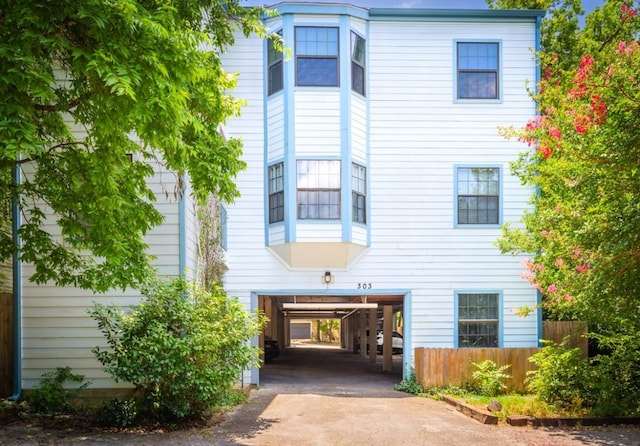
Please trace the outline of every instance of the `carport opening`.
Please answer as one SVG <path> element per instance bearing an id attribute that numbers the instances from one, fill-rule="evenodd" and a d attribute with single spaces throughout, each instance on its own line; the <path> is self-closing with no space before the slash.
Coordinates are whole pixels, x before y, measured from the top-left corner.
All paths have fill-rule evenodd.
<path id="1" fill-rule="evenodd" d="M 378 296 L 259 296 L 259 308 L 269 320 L 259 341 L 265 353 L 262 371 L 270 373 L 285 363 L 295 367 L 302 361 L 312 377 L 312 368 L 325 368 L 327 362 L 346 361 L 364 371 L 379 370 L 385 372 L 398 373 L 401 380 L 404 348 L 403 322 L 404 295 Z M 343 368 L 334 366 L 335 374 L 340 374 Z M 314 357 L 318 362 L 314 364 Z"/>

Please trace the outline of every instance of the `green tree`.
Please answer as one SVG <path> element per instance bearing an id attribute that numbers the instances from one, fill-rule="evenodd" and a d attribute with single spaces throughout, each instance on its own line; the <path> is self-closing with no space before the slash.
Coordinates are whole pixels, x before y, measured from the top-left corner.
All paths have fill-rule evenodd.
<path id="1" fill-rule="evenodd" d="M 265 36 L 261 8 L 242 8 L 237 0 L 165 0 L 120 0 L 112 3 L 99 0 L 61 0 L 53 2 L 0 0 L 0 217 L 0 263 L 17 251 L 12 241 L 8 201 L 18 199 L 23 220 L 18 232 L 22 240 L 21 259 L 36 266 L 31 279 L 39 284 L 51 280 L 60 286 L 71 285 L 99 291 L 141 283 L 153 273 L 143 236 L 163 219 L 153 205 L 155 197 L 147 184 L 155 162 L 176 174 L 176 188 L 165 191 L 179 199 L 188 176 L 197 199 L 204 201 L 211 193 L 228 202 L 239 196 L 233 179 L 246 165 L 241 159 L 241 140 L 224 138 L 218 128 L 226 119 L 239 113 L 242 102 L 229 95 L 236 78 L 222 69 L 220 55 L 232 42 L 235 30 Z M 22 182 L 13 181 L 11 172 L 15 167 L 22 172 Z M 62 235 L 55 235 L 50 223 L 57 223 Z"/>
<path id="2" fill-rule="evenodd" d="M 636 335 L 640 329 L 640 165 L 640 46 L 635 38 L 640 30 L 638 12 L 626 2 L 611 0 L 588 16 L 585 29 L 579 36 L 585 50 L 576 66 L 564 70 L 556 54 L 542 53 L 541 58 L 548 68 L 534 95 L 540 114 L 522 129 L 504 131 L 508 136 L 515 136 L 535 149 L 526 151 L 512 167 L 523 183 L 536 191 L 531 199 L 535 210 L 524 214 L 522 227 L 505 226 L 499 244 L 503 252 L 533 253 L 524 276 L 543 293 L 543 306 L 551 318 L 577 318 L 589 322 L 589 327 L 603 333 Z"/>
<path id="3" fill-rule="evenodd" d="M 555 54 L 558 59 L 558 65 L 562 67 L 569 67 L 574 65 L 579 59 L 582 49 L 582 43 L 579 37 L 579 16 L 585 13 L 580 0 L 486 0 L 490 9 L 538 9 L 547 10 L 547 14 L 543 19 L 541 25 L 541 39 L 540 46 L 542 51 L 548 54 Z"/>

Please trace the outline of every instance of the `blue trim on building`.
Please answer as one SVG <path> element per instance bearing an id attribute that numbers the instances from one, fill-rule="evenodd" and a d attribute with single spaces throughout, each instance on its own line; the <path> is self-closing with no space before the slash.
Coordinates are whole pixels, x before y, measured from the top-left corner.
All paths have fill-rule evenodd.
<path id="1" fill-rule="evenodd" d="M 18 196 L 14 194 L 11 204 L 12 226 L 12 239 L 15 249 L 12 258 L 12 287 L 13 299 L 12 303 L 13 319 L 13 327 L 12 331 L 13 339 L 13 377 L 12 375 L 13 393 L 8 399 L 15 401 L 20 400 L 22 393 L 22 279 L 22 266 L 20 258 L 20 252 L 21 240 L 18 231 L 20 227 L 20 206 Z M 12 183 L 17 186 L 21 181 L 20 168 L 17 163 L 12 169 Z"/>
<path id="2" fill-rule="evenodd" d="M 393 19 L 395 21 L 449 21 L 453 19 L 460 22 L 475 22 L 508 21 L 512 23 L 523 22 L 529 22 L 545 15 L 547 11 L 541 10 L 523 10 L 483 9 L 421 9 L 399 8 L 370 8 L 368 19 L 372 21 Z"/>
<path id="3" fill-rule="evenodd" d="M 187 211 L 186 207 L 188 186 L 189 178 L 187 174 L 184 174 L 182 188 L 180 192 L 180 197 L 178 205 L 179 207 L 178 211 L 179 215 L 179 237 L 178 235 L 179 245 L 178 249 L 179 253 L 179 266 L 178 277 L 185 277 L 187 266 L 187 228 L 186 219 Z"/>
<path id="4" fill-rule="evenodd" d="M 408 291 L 404 294 L 403 317 L 403 362 L 403 378 L 407 378 L 411 376 L 413 365 L 413 349 L 411 348 L 412 344 L 412 323 L 413 317 L 412 313 L 413 309 L 412 300 L 412 291 Z"/>
<path id="5" fill-rule="evenodd" d="M 468 163 L 453 164 L 454 173 L 453 174 L 453 211 L 453 228 L 500 228 L 503 223 L 504 182 L 504 167 L 500 164 Z M 499 169 L 500 182 L 499 187 L 499 220 L 498 224 L 458 224 L 458 206 L 457 202 L 458 194 L 458 175 L 457 171 L 459 167 L 468 168 L 495 168 Z"/>
<path id="6" fill-rule="evenodd" d="M 295 53 L 293 53 L 294 60 L 289 63 L 285 62 L 283 71 L 284 99 L 284 165 L 285 184 L 284 191 L 285 213 L 285 243 L 296 242 L 296 221 L 297 217 L 296 202 L 296 160 L 294 143 L 295 139 L 295 97 L 294 93 L 295 75 Z M 294 37 L 294 17 L 288 14 L 283 14 L 282 21 L 282 29 L 285 42 L 292 42 L 295 46 Z"/>
<path id="7" fill-rule="evenodd" d="M 263 98 L 263 145 L 263 190 L 264 214 L 263 218 L 264 222 L 264 234 L 265 246 L 270 246 L 269 203 L 269 192 L 268 188 L 269 176 L 268 178 L 269 165 L 268 152 L 269 154 L 268 137 L 268 130 L 269 126 L 268 113 L 268 102 L 274 95 L 268 96 L 269 71 L 268 67 L 269 63 L 268 58 L 268 42 L 264 39 L 263 44 L 262 68 L 263 70 L 263 90 L 262 94 Z M 284 59 L 283 61 L 283 77 L 284 75 Z M 282 90 L 280 93 L 284 94 Z M 283 83 L 284 86 L 284 78 Z"/>
<path id="8" fill-rule="evenodd" d="M 292 3 L 287 3 L 285 4 L 276 5 L 270 8 L 278 11 L 280 15 L 291 14 L 311 14 L 344 15 L 360 18 L 366 20 L 368 17 L 368 13 L 366 8 L 362 8 L 350 5 L 328 4 Z"/>
<path id="9" fill-rule="evenodd" d="M 339 53 L 341 57 L 339 61 L 340 85 L 340 113 L 341 167 L 341 206 L 342 242 L 351 242 L 352 238 L 352 234 L 351 177 L 351 148 L 352 144 L 351 137 L 351 72 L 350 68 L 351 62 L 351 56 L 350 43 L 351 35 L 350 24 L 348 16 L 342 15 L 340 18 L 340 32 Z"/>
<path id="10" fill-rule="evenodd" d="M 365 27 L 366 34 L 365 38 L 366 42 L 365 49 L 366 58 L 365 77 L 365 85 L 366 101 L 365 105 L 366 109 L 366 134 L 365 138 L 366 162 L 366 228 L 366 246 L 371 247 L 371 168 L 371 112 L 370 89 L 370 23 L 366 22 Z"/>

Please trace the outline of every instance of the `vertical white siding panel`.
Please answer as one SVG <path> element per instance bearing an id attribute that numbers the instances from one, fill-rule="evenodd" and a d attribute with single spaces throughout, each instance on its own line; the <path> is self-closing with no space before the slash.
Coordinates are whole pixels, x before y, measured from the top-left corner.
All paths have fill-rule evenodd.
<path id="1" fill-rule="evenodd" d="M 276 160 L 281 159 L 284 155 L 284 100 L 284 95 L 280 95 L 269 99 L 267 103 L 268 113 L 268 138 L 267 142 L 268 150 L 268 160 Z"/>
<path id="2" fill-rule="evenodd" d="M 303 156 L 307 155 L 322 156 L 339 156 L 341 147 L 340 120 L 340 97 L 338 91 L 298 91 L 295 95 L 295 116 L 294 120 L 295 132 L 295 146 L 296 154 Z"/>

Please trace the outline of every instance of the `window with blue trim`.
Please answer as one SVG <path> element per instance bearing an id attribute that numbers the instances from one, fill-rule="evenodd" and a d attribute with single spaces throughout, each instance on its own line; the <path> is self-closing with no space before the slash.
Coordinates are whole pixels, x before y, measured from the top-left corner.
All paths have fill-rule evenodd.
<path id="1" fill-rule="evenodd" d="M 492 167 L 458 167 L 456 172 L 457 184 L 457 224 L 461 225 L 470 224 L 500 224 L 500 169 Z"/>
<path id="2" fill-rule="evenodd" d="M 499 293 L 458 293 L 458 347 L 499 347 Z"/>
<path id="3" fill-rule="evenodd" d="M 283 89 L 283 53 L 275 47 L 273 39 L 269 38 L 267 41 L 268 76 L 268 95 L 273 94 Z M 275 34 L 281 39 L 282 35 L 282 31 L 279 31 Z"/>
<path id="4" fill-rule="evenodd" d="M 337 160 L 297 160 L 297 219 L 340 219 L 341 197 L 341 162 Z"/>
<path id="5" fill-rule="evenodd" d="M 365 94 L 365 84 L 366 42 L 364 38 L 353 32 L 351 32 L 351 86 L 352 90 L 364 96 Z"/>
<path id="6" fill-rule="evenodd" d="M 338 66 L 339 31 L 337 27 L 295 27 L 296 80 L 296 86 L 339 86 Z"/>
<path id="7" fill-rule="evenodd" d="M 281 162 L 268 167 L 268 182 L 269 204 L 269 223 L 274 223 L 284 221 L 284 163 Z"/>
<path id="8" fill-rule="evenodd" d="M 359 223 L 366 224 L 366 168 L 353 162 L 352 164 L 352 221 Z"/>
<path id="9" fill-rule="evenodd" d="M 499 44 L 494 42 L 457 42 L 457 99 L 498 99 L 499 95 Z"/>

